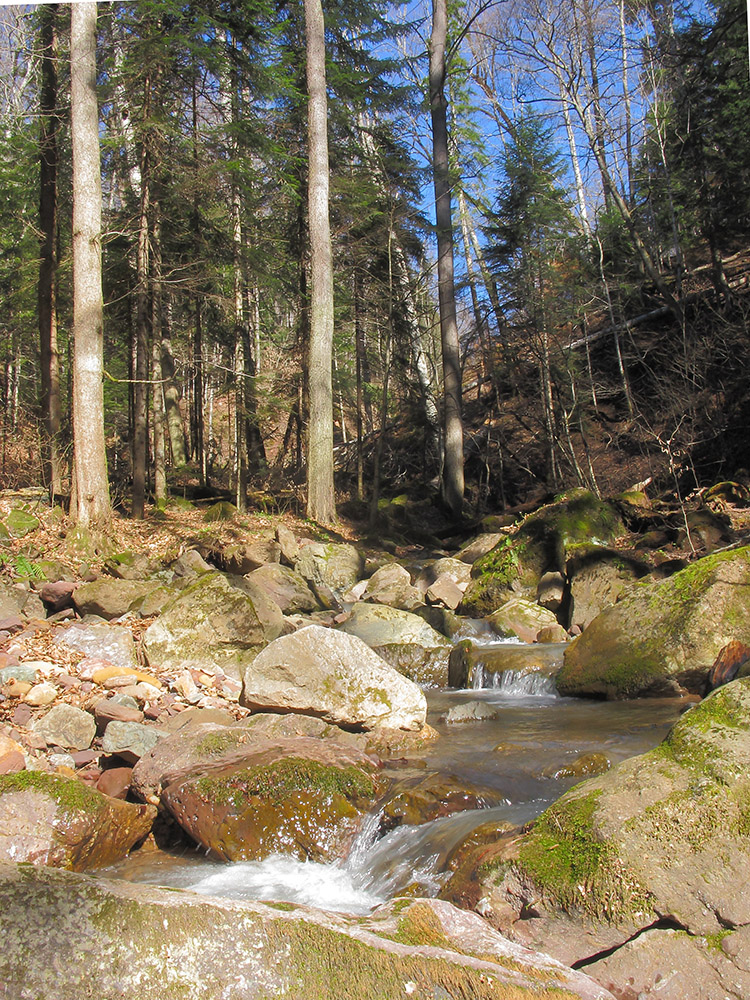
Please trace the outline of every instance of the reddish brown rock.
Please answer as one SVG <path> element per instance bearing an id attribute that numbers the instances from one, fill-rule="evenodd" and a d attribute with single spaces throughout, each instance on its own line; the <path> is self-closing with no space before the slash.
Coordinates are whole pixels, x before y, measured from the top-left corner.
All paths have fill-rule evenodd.
<path id="1" fill-rule="evenodd" d="M 111 699 L 101 699 L 94 707 L 94 716 L 99 736 L 104 732 L 111 721 L 130 722 L 142 722 L 145 714 L 138 709 L 134 709 L 126 705 L 119 704 Z"/>
<path id="2" fill-rule="evenodd" d="M 45 606 L 49 614 L 55 614 L 67 608 L 73 608 L 73 594 L 78 584 L 72 581 L 55 581 L 57 582 L 46 583 L 39 592 L 39 596 L 42 602 Z"/>
<path id="3" fill-rule="evenodd" d="M 33 771 L 26 771 L 19 774 L 0 776 L 0 860 L 31 863 L 79 871 L 109 865 L 125 856 L 133 846 L 147 835 L 156 816 L 156 810 L 151 806 L 120 802 L 102 794 L 77 779 Z"/>
<path id="4" fill-rule="evenodd" d="M 103 794 L 110 796 L 117 799 L 125 799 L 130 788 L 132 776 L 132 768 L 128 767 L 116 767 L 104 770 L 96 783 L 96 789 Z"/>
<path id="5" fill-rule="evenodd" d="M 707 693 L 735 679 L 744 665 L 750 660 L 750 647 L 740 641 L 732 640 L 721 649 L 709 673 L 707 683 Z"/>

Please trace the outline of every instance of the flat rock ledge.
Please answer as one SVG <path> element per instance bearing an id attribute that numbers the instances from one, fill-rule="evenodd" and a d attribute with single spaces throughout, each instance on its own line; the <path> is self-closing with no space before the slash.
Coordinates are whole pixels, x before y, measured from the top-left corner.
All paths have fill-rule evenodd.
<path id="1" fill-rule="evenodd" d="M 410 997 L 420 1000 L 472 998 L 476 1000 L 611 1000 L 613 995 L 586 976 L 549 958 L 509 942 L 478 917 L 438 900 L 398 900 L 365 918 L 342 917 L 288 904 L 242 903 L 23 865 L 0 864 L 0 903 L 3 932 L 0 971 L 4 1000 L 82 1000 L 85 996 L 106 1000 L 257 1000 L 283 996 L 289 1000 L 340 1000 L 350 997 L 354 983 L 358 1000 Z"/>

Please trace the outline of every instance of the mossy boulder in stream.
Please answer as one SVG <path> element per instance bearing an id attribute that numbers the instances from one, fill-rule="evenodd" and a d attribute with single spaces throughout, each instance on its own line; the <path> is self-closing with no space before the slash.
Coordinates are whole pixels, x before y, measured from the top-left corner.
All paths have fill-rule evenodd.
<path id="1" fill-rule="evenodd" d="M 747 891 L 747 873 L 750 868 L 750 678 L 730 682 L 683 715 L 657 749 L 623 762 L 605 774 L 577 785 L 546 810 L 523 835 L 508 839 L 479 877 L 484 890 L 477 908 L 518 941 L 541 947 L 567 963 L 584 962 L 597 979 L 596 967 L 601 961 L 606 986 L 606 950 L 616 951 L 638 935 L 647 936 L 659 927 L 680 927 L 693 942 L 697 962 L 706 962 L 706 943 L 750 925 L 750 895 Z M 747 966 L 748 947 L 739 936 L 736 952 L 741 957 L 733 968 L 727 950 L 716 956 L 713 988 L 701 995 L 709 997 L 746 997 L 750 988 Z M 679 996 L 656 991 L 659 978 L 670 974 L 656 958 L 644 997 L 651 989 L 660 995 Z M 688 988 L 682 996 L 695 996 Z"/>
<path id="2" fill-rule="evenodd" d="M 505 538 L 472 565 L 472 579 L 459 610 L 463 614 L 479 617 L 490 615 L 513 595 L 535 600 L 540 577 L 547 571 L 564 571 L 568 558 L 575 547 L 584 544 L 608 545 L 625 530 L 615 505 L 600 499 L 586 490 L 575 490 L 559 501 L 541 508 L 525 518 L 516 533 Z"/>
<path id="3" fill-rule="evenodd" d="M 79 871 L 111 864 L 125 856 L 136 843 L 146 837 L 156 816 L 154 806 L 126 803 L 102 794 L 77 779 L 33 771 L 24 771 L 16 774 L 0 776 L 0 860 L 22 861 Z"/>
<path id="4" fill-rule="evenodd" d="M 557 679 L 558 688 L 562 694 L 603 696 L 616 698 L 675 693 L 682 687 L 699 692 L 703 690 L 708 673 L 721 649 L 733 638 L 750 645 L 750 546 L 705 557 L 665 580 L 644 582 L 635 585 L 620 602 L 602 612 L 566 650 L 564 665 Z"/>
<path id="5" fill-rule="evenodd" d="M 259 860 L 279 852 L 317 861 L 332 861 L 345 855 L 380 787 L 373 762 L 360 751 L 334 742 L 302 737 L 272 741 L 260 739 L 245 749 L 241 759 L 203 769 L 182 780 L 175 780 L 162 791 L 161 803 L 192 838 L 214 856 L 228 861 Z"/>
<path id="6" fill-rule="evenodd" d="M 280 997 L 292 1000 L 394 1000 L 401 997 L 426 1000 L 612 1000 L 612 995 L 585 976 L 542 954 L 534 954 L 506 940 L 478 917 L 436 900 L 398 900 L 366 917 L 339 916 L 305 907 L 234 901 L 62 872 L 40 871 L 24 866 L 0 865 L 0 905 L 3 915 L 3 946 L 0 952 L 0 977 L 7 1000 L 218 1000 L 269 1000 Z"/>
<path id="7" fill-rule="evenodd" d="M 281 635 L 284 630 L 283 614 L 277 604 L 259 587 L 241 577 L 228 577 L 218 572 L 210 572 L 198 577 L 169 602 L 160 616 L 144 633 L 142 645 L 147 664 L 153 668 L 163 670 L 193 668 L 212 672 L 218 667 L 228 675 L 240 678 L 244 669 L 269 642 Z"/>

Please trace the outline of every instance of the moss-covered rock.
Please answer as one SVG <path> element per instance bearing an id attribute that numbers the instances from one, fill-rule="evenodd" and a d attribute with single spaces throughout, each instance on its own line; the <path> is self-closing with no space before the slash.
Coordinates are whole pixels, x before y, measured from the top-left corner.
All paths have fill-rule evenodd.
<path id="1" fill-rule="evenodd" d="M 501 926 L 513 924 L 514 934 L 532 944 L 540 942 L 561 960 L 574 962 L 621 944 L 660 919 L 686 929 L 690 935 L 714 935 L 750 923 L 750 901 L 745 890 L 750 849 L 750 682 L 750 678 L 725 685 L 679 719 L 659 748 L 620 764 L 605 774 L 577 785 L 546 810 L 523 835 L 506 842 L 484 875 L 484 897 Z"/>
<path id="2" fill-rule="evenodd" d="M 3 914 L 3 947 L 0 953 L 0 976 L 9 1000 L 31 997 L 41 1000 L 207 1000 L 268 1000 L 282 996 L 290 1000 L 348 1000 L 355 991 L 358 1000 L 393 1000 L 400 997 L 428 1000 L 610 1000 L 613 996 L 582 975 L 541 954 L 533 954 L 508 941 L 477 917 L 437 900 L 399 900 L 364 919 L 323 913 L 306 908 L 234 902 L 175 891 L 4 864 L 0 869 L 0 904 Z"/>
<path id="3" fill-rule="evenodd" d="M 167 605 L 159 618 L 148 628 L 143 637 L 142 647 L 149 667 L 163 669 L 181 669 L 193 667 L 211 672 L 220 667 L 227 675 L 240 678 L 243 670 L 268 643 L 283 633 L 284 623 L 280 609 L 263 590 L 242 578 L 229 578 L 216 571 L 202 575 L 186 587 Z"/>
<path id="4" fill-rule="evenodd" d="M 461 613 L 481 617 L 489 615 L 513 595 L 535 600 L 538 581 L 546 571 L 564 571 L 569 554 L 578 544 L 608 545 L 625 530 L 615 505 L 602 500 L 586 490 L 576 490 L 557 502 L 541 508 L 525 518 L 515 534 L 506 537 L 472 565 L 472 580 L 460 608 Z"/>
<path id="5" fill-rule="evenodd" d="M 34 771 L 24 771 L 16 774 L 0 776 L 0 861 L 22 861 L 79 871 L 111 864 L 125 856 L 136 843 L 147 836 L 157 812 L 151 805 L 135 805 L 110 798 L 76 779 Z"/>
<path id="6" fill-rule="evenodd" d="M 557 680 L 559 690 L 564 694 L 604 696 L 613 698 L 632 697 L 647 693 L 674 693 L 680 685 L 694 691 L 702 691 L 709 671 L 721 649 L 733 638 L 750 644 L 750 546 L 703 558 L 665 580 L 644 582 L 635 585 L 621 601 L 595 618 L 583 634 L 566 648 L 564 665 Z"/>

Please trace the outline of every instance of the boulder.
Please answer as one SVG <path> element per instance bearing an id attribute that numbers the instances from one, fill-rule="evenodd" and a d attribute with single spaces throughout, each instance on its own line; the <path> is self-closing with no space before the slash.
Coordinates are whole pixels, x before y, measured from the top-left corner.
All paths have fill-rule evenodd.
<path id="1" fill-rule="evenodd" d="M 111 864 L 125 856 L 135 844 L 147 836 L 157 811 L 150 805 L 138 805 L 117 801 L 101 794 L 77 779 L 34 771 L 0 777 L 0 860 L 46 865 L 79 871 Z"/>
<path id="2" fill-rule="evenodd" d="M 520 598 L 511 598 L 489 617 L 490 624 L 500 635 L 515 636 L 523 642 L 530 643 L 535 642 L 540 629 L 558 624 L 556 616 L 553 612 L 534 603 Z"/>
<path id="3" fill-rule="evenodd" d="M 203 767 L 183 780 L 172 781 L 161 792 L 161 804 L 190 836 L 213 856 L 227 861 L 259 860 L 278 852 L 316 861 L 332 861 L 345 855 L 383 783 L 376 780 L 375 765 L 364 753 L 330 740 L 299 737 L 277 740 L 257 739 L 244 747 L 241 759 L 228 763 L 220 755 L 212 767 Z"/>
<path id="4" fill-rule="evenodd" d="M 148 595 L 158 585 L 147 580 L 129 579 L 117 579 L 103 577 L 95 581 L 80 584 L 73 592 L 73 602 L 80 615 L 93 614 L 109 620 L 120 617 L 131 611 L 136 610 Z"/>
<path id="5" fill-rule="evenodd" d="M 144 633 L 142 647 L 147 663 L 153 668 L 172 670 L 195 668 L 211 673 L 219 668 L 228 676 L 240 678 L 244 669 L 261 649 L 284 632 L 284 622 L 280 608 L 260 587 L 240 577 L 230 578 L 217 572 L 202 575 L 188 585 L 167 606 L 162 614 Z"/>
<path id="6" fill-rule="evenodd" d="M 245 577 L 251 583 L 261 588 L 280 608 L 284 614 L 306 613 L 319 609 L 319 604 L 304 578 L 294 570 L 276 562 L 259 567 Z"/>
<path id="7" fill-rule="evenodd" d="M 465 589 L 471 580 L 471 567 L 465 562 L 457 558 L 442 557 L 428 564 L 422 571 L 416 581 L 415 585 L 422 593 L 426 593 L 433 584 L 442 576 L 447 576 L 457 586 L 461 586 Z"/>
<path id="8" fill-rule="evenodd" d="M 456 554 L 456 558 L 470 565 L 497 545 L 504 536 L 504 532 L 485 532 L 476 536 L 462 547 Z"/>
<path id="9" fill-rule="evenodd" d="M 441 574 L 428 588 L 425 593 L 425 599 L 431 605 L 440 605 L 450 610 L 455 610 L 460 604 L 463 599 L 463 591 L 448 574 Z"/>
<path id="10" fill-rule="evenodd" d="M 150 576 L 157 568 L 150 557 L 145 553 L 134 552 L 129 550 L 111 554 L 105 561 L 104 568 L 110 576 L 123 580 L 143 580 Z"/>
<path id="11" fill-rule="evenodd" d="M 361 603 L 355 606 L 350 616 L 340 627 L 340 631 L 359 638 L 395 669 L 416 683 L 428 686 L 446 686 L 448 677 L 448 662 L 452 643 L 441 635 L 420 616 L 391 607 Z"/>
<path id="12" fill-rule="evenodd" d="M 748 942 L 739 932 L 750 925 L 750 896 L 747 892 L 747 872 L 750 865 L 750 739 L 750 677 L 726 684 L 680 717 L 660 746 L 577 785 L 548 808 L 523 835 L 506 838 L 490 864 L 485 849 L 476 906 L 497 925 L 531 948 L 538 944 L 566 963 L 582 963 L 593 970 L 588 960 L 603 959 L 602 981 L 613 982 L 610 970 L 627 968 L 627 951 L 620 959 L 619 952 L 638 940 L 638 996 L 679 995 L 663 991 L 668 981 L 695 966 L 697 976 L 705 961 L 719 974 L 728 992 L 707 992 L 706 997 L 746 997 Z M 674 965 L 676 951 L 665 957 L 656 945 L 666 928 L 678 928 L 698 949 L 686 970 Z M 720 942 L 721 948 L 706 948 L 709 941 Z"/>
<path id="13" fill-rule="evenodd" d="M 281 547 L 275 539 L 269 537 L 251 542 L 232 545 L 224 548 L 213 560 L 227 573 L 241 576 L 249 574 L 267 564 L 278 564 L 281 556 Z"/>
<path id="14" fill-rule="evenodd" d="M 676 693 L 684 689 L 698 693 L 703 691 L 709 671 L 722 648 L 732 639 L 750 644 L 750 546 L 704 557 L 667 579 L 637 584 L 615 605 L 605 610 L 566 648 L 564 665 L 558 677 L 558 688 L 562 694 L 604 696 L 614 698 Z"/>
<path id="15" fill-rule="evenodd" d="M 473 700 L 452 707 L 440 720 L 451 725 L 495 720 L 498 716 L 498 710 L 482 701 Z"/>
<path id="16" fill-rule="evenodd" d="M 503 537 L 497 545 L 474 563 L 471 571 L 472 579 L 460 608 L 462 614 L 479 617 L 488 616 L 514 595 L 534 600 L 540 579 L 547 572 L 564 572 L 568 558 L 576 546 L 583 544 L 608 545 L 625 530 L 615 504 L 600 499 L 583 489 L 573 491 L 562 500 L 545 506 L 526 517 L 514 535 Z"/>
<path id="17" fill-rule="evenodd" d="M 568 622 L 583 630 L 604 610 L 618 601 L 634 582 L 645 576 L 649 571 L 649 566 L 631 555 L 602 546 L 588 545 L 578 547 L 574 555 L 568 560 L 567 571 L 569 581 L 570 599 Z"/>
<path id="18" fill-rule="evenodd" d="M 305 579 L 324 608 L 334 608 L 339 605 L 342 597 L 362 576 L 364 564 L 363 557 L 354 546 L 343 543 L 323 543 L 311 542 L 303 548 L 295 566 L 296 571 Z"/>
<path id="19" fill-rule="evenodd" d="M 76 624 L 64 630 L 54 641 L 83 653 L 88 657 L 106 661 L 121 668 L 137 668 L 136 650 L 132 632 L 123 626 L 93 623 L 88 625 Z"/>
<path id="20" fill-rule="evenodd" d="M 558 611 L 564 601 L 566 580 L 564 574 L 558 571 L 548 571 L 542 575 L 538 583 L 536 596 L 537 602 L 540 606 L 554 612 Z"/>
<path id="21" fill-rule="evenodd" d="M 316 625 L 312 625 L 272 642 L 245 670 L 240 703 L 252 709 L 315 715 L 330 722 L 347 727 L 370 729 L 381 726 L 416 730 L 424 725 L 426 710 L 425 698 L 420 689 L 390 666 L 357 637 Z"/>
<path id="22" fill-rule="evenodd" d="M 586 1000 L 612 1000 L 612 995 L 589 978 L 542 954 L 534 954 L 508 941 L 478 917 L 438 900 L 400 900 L 381 908 L 366 918 L 337 915 L 308 908 L 233 901 L 60 871 L 42 870 L 7 864 L 0 867 L 0 905 L 3 915 L 3 947 L 0 951 L 0 977 L 9 1000 L 32 996 L 37 1000 L 79 1000 L 92 992 L 92 964 L 80 956 L 96 956 L 96 996 L 133 1000 L 245 1000 L 283 996 L 291 1000 L 341 1000 L 355 989 L 358 1000 L 407 997 L 426 998 L 470 997 L 482 1000 L 564 997 Z"/>
<path id="23" fill-rule="evenodd" d="M 107 724 L 102 741 L 102 752 L 122 758 L 126 763 L 134 764 L 143 756 L 153 749 L 161 735 L 157 728 L 136 722 L 130 721 L 113 720 Z"/>
<path id="24" fill-rule="evenodd" d="M 278 524 L 276 531 L 276 539 L 280 548 L 280 558 L 282 562 L 291 567 L 295 565 L 300 553 L 300 546 L 294 533 L 283 524 Z"/>
<path id="25" fill-rule="evenodd" d="M 750 656 L 750 647 L 736 640 L 733 640 L 721 649 L 709 672 L 706 689 L 707 693 L 725 684 L 739 676 L 747 673 Z"/>
<path id="26" fill-rule="evenodd" d="M 409 611 L 423 604 L 422 594 L 411 584 L 411 577 L 407 569 L 395 562 L 391 562 L 377 569 L 367 581 L 360 599 L 364 601 Z"/>
<path id="27" fill-rule="evenodd" d="M 216 568 L 208 563 L 196 549 L 189 549 L 184 552 L 172 563 L 171 568 L 172 572 L 176 578 L 191 578 L 209 573 L 214 572 Z"/>
<path id="28" fill-rule="evenodd" d="M 53 745 L 72 750 L 83 750 L 88 748 L 96 735 L 96 723 L 91 714 L 70 704 L 61 703 L 52 708 L 34 723 L 32 727 L 35 732 L 44 737 L 48 745 Z"/>

